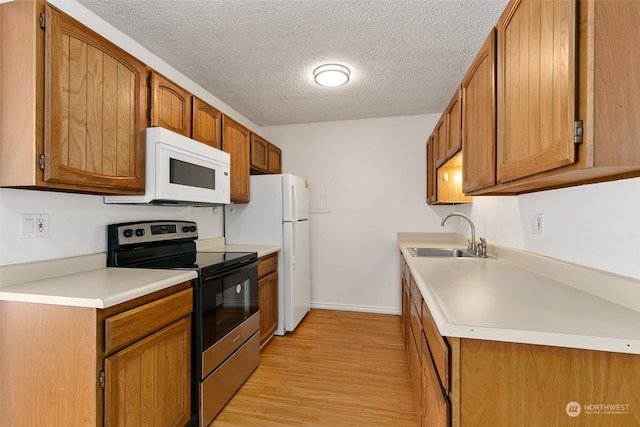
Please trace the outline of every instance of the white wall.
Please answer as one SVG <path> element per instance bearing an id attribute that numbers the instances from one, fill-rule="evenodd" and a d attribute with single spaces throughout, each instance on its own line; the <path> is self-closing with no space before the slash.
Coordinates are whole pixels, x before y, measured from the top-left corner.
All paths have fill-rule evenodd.
<path id="1" fill-rule="evenodd" d="M 3 188 L 0 192 L 0 265 L 3 265 L 105 252 L 107 247 L 106 234 L 106 224 L 143 220 L 195 220 L 199 227 L 199 238 L 219 237 L 223 235 L 223 209 L 213 212 L 212 208 L 105 205 L 101 196 L 85 195 L 44 191 L 7 189 Z M 49 214 L 49 237 L 25 239 L 20 238 L 20 214 Z"/>
<path id="2" fill-rule="evenodd" d="M 425 204 L 425 142 L 440 115 L 414 116 L 262 128 L 263 134 L 283 149 L 283 170 L 309 178 L 312 188 L 328 184 L 329 212 L 311 215 L 312 246 L 312 305 L 397 313 L 400 307 L 399 268 L 396 233 L 400 231 L 470 233 L 466 222 L 453 219 L 443 229 L 439 223 L 446 214 L 456 211 L 470 214 L 476 226 L 477 235 L 494 242 L 640 279 L 640 178 L 516 196 L 492 197 L 475 197 L 473 205 L 429 206 Z M 536 237 L 530 233 L 531 214 L 544 213 L 544 235 Z"/>
<path id="3" fill-rule="evenodd" d="M 313 193 L 319 187 L 327 185 L 329 213 L 311 213 L 312 303 L 315 307 L 323 306 L 384 312 L 397 312 L 400 305 L 399 276 L 399 261 L 395 235 L 399 231 L 443 231 L 439 224 L 441 215 L 454 211 L 452 207 L 428 207 L 425 202 L 425 145 L 427 137 L 440 115 L 412 116 L 262 128 L 263 134 L 283 149 L 283 171 L 308 178 Z"/>

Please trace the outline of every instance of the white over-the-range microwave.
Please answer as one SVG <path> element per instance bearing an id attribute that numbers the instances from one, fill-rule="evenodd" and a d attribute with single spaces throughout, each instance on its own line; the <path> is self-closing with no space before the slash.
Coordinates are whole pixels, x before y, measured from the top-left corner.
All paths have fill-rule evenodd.
<path id="1" fill-rule="evenodd" d="M 230 154 L 163 128 L 151 127 L 146 129 L 145 194 L 130 196 L 104 196 L 104 204 L 143 204 L 199 206 L 212 206 L 230 203 Z"/>

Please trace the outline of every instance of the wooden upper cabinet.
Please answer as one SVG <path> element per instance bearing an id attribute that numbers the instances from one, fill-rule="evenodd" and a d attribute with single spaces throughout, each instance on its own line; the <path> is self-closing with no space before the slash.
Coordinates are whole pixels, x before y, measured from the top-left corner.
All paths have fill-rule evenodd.
<path id="1" fill-rule="evenodd" d="M 575 0 L 558 1 L 512 0 L 499 20 L 497 30 L 498 78 L 497 106 L 497 181 L 502 183 L 557 168 L 575 162 L 574 125 L 576 118 L 576 85 L 577 5 Z"/>
<path id="2" fill-rule="evenodd" d="M 231 165 L 230 169 L 231 177 L 231 191 L 230 198 L 232 202 L 245 203 L 249 202 L 250 196 L 249 178 L 250 174 L 250 131 L 246 128 L 224 114 L 222 117 L 222 149 L 231 155 Z"/>
<path id="3" fill-rule="evenodd" d="M 269 173 L 276 174 L 282 174 L 282 152 L 280 148 L 272 144 L 269 144 L 269 164 L 268 169 Z"/>
<path id="4" fill-rule="evenodd" d="M 198 141 L 218 149 L 222 149 L 221 138 L 221 112 L 198 98 L 194 96 L 193 99 L 192 126 L 192 138 Z"/>
<path id="5" fill-rule="evenodd" d="M 461 137 L 461 118 L 462 114 L 461 109 L 461 91 L 459 87 L 455 93 L 445 111 L 446 119 L 446 159 L 451 158 L 456 152 L 460 150 L 462 144 Z"/>
<path id="6" fill-rule="evenodd" d="M 46 6 L 47 23 L 45 33 L 45 85 L 48 89 L 45 100 L 45 181 L 70 183 L 85 182 L 95 185 L 113 188 L 136 189 L 143 188 L 144 146 L 144 129 L 146 122 L 144 115 L 145 88 L 144 83 L 145 69 L 143 64 L 67 16 Z"/>
<path id="7" fill-rule="evenodd" d="M 1 91 L 0 126 L 2 159 L 1 186 L 59 189 L 100 194 L 136 194 L 144 191 L 144 130 L 147 126 L 145 114 L 146 93 L 144 64 L 68 16 L 41 1 L 9 2 L 0 6 L 1 55 Z M 40 29 L 39 18 L 44 12 L 44 30 Z"/>
<path id="8" fill-rule="evenodd" d="M 462 128 L 463 176 L 462 189 L 464 193 L 489 187 L 495 184 L 496 168 L 496 109 L 495 68 L 496 60 L 495 47 L 496 41 L 495 30 L 493 28 L 464 78 L 462 84 Z"/>
<path id="9" fill-rule="evenodd" d="M 184 136 L 191 137 L 191 130 L 192 122 L 191 118 L 192 108 L 191 94 L 174 83 L 157 73 L 152 71 L 150 76 L 151 80 L 151 126 L 156 126 L 165 128 Z"/>
<path id="10" fill-rule="evenodd" d="M 434 204 L 437 200 L 436 187 L 437 177 L 436 172 L 434 148 L 435 148 L 435 137 L 433 133 L 426 144 L 426 198 L 427 204 Z"/>
<path id="11" fill-rule="evenodd" d="M 264 172 L 268 172 L 269 166 L 269 142 L 263 138 L 256 134 L 251 133 L 251 167 L 258 169 Z"/>
<path id="12" fill-rule="evenodd" d="M 434 152 L 435 162 L 436 168 L 442 164 L 446 161 L 447 157 L 447 136 L 446 119 L 446 115 L 444 112 L 441 117 L 437 123 L 434 130 Z"/>
<path id="13" fill-rule="evenodd" d="M 280 174 L 282 171 L 282 154 L 281 149 L 256 134 L 251 133 L 251 172 L 257 174 L 267 173 L 274 174 Z"/>

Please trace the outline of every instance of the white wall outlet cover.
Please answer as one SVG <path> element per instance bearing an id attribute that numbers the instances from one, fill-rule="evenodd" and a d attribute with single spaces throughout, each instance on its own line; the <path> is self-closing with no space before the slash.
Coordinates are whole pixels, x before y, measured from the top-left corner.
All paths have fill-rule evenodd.
<path id="1" fill-rule="evenodd" d="M 541 236 L 543 235 L 544 227 L 544 214 L 542 213 L 537 213 L 533 215 L 532 214 L 531 229 L 532 234 Z"/>
<path id="2" fill-rule="evenodd" d="M 49 221 L 48 214 L 20 214 L 21 219 L 20 236 L 22 238 L 35 238 L 48 237 L 49 233 Z"/>

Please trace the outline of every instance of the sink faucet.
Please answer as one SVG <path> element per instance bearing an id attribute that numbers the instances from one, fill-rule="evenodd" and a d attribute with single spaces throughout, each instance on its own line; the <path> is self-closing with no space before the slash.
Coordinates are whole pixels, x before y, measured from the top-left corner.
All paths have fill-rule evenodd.
<path id="1" fill-rule="evenodd" d="M 464 219 L 469 223 L 471 230 L 471 240 L 469 241 L 468 250 L 474 254 L 479 255 L 478 247 L 475 240 L 475 227 L 473 222 L 468 216 L 461 213 L 451 213 L 446 216 L 441 222 L 441 226 L 444 226 L 447 219 L 455 216 L 460 217 Z M 484 243 L 485 247 L 486 248 L 486 243 Z M 486 255 L 486 249 L 484 251 Z"/>

